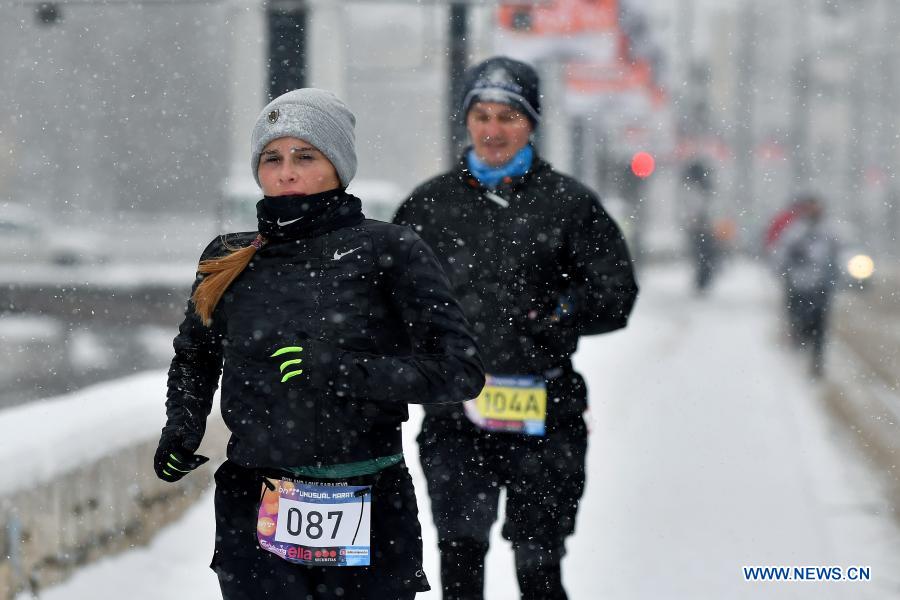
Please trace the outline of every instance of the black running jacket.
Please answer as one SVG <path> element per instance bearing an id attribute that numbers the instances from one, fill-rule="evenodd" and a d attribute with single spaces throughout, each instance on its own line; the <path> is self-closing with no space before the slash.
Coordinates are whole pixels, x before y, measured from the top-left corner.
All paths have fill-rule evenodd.
<path id="1" fill-rule="evenodd" d="M 466 320 L 431 249 L 409 228 L 363 219 L 357 225 L 338 228 L 310 238 L 271 242 L 262 247 L 216 306 L 211 327 L 203 326 L 190 303 L 174 343 L 175 355 L 169 370 L 166 425 L 162 437 L 193 451 L 198 447 L 222 372 L 221 411 L 231 434 L 227 458 L 246 467 L 324 466 L 354 462 L 401 453 L 401 423 L 408 418 L 407 404 L 456 402 L 477 396 L 484 383 L 483 368 Z M 212 240 L 200 259 L 226 255 L 229 247 L 246 247 L 256 233 L 237 233 Z M 303 347 L 303 351 L 272 357 L 278 348 Z M 301 368 L 303 373 L 282 382 L 285 374 Z M 283 362 L 297 358 L 304 361 L 282 369 Z"/>
<path id="2" fill-rule="evenodd" d="M 414 190 L 395 215 L 394 222 L 412 227 L 437 254 L 476 338 L 488 374 L 539 374 L 568 369 L 579 336 L 604 333 L 625 327 L 639 291 L 623 234 L 591 190 L 572 178 L 553 170 L 548 163 L 535 156 L 533 166 L 524 176 L 506 179 L 495 191 L 484 188 L 468 170 L 464 156 L 455 169 L 431 179 Z M 431 413 L 449 413 L 452 407 L 425 407 Z M 578 415 L 585 406 L 573 406 L 564 408 Z"/>

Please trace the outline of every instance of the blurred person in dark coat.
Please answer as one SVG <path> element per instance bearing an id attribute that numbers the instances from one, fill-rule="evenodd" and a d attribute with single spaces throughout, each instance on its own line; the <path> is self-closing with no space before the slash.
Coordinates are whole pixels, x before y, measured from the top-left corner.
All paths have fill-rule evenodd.
<path id="1" fill-rule="evenodd" d="M 790 335 L 797 344 L 809 348 L 811 352 L 811 373 L 815 376 L 822 376 L 824 368 L 824 355 L 829 309 L 840 274 L 839 263 L 839 243 L 835 234 L 825 221 L 823 205 L 818 198 L 812 196 L 805 198 L 804 209 L 781 240 L 781 269 L 785 283 Z"/>
<path id="2" fill-rule="evenodd" d="M 497 517 L 500 488 L 506 488 L 506 519 L 501 532 L 514 548 L 517 577 L 523 599 L 559 600 L 567 598 L 560 573 L 566 538 L 574 532 L 576 515 L 585 480 L 587 390 L 583 378 L 570 363 L 580 336 L 604 333 L 625 327 L 638 291 L 624 238 L 591 189 L 553 169 L 532 146 L 531 135 L 542 117 L 537 73 L 527 64 L 496 56 L 468 70 L 461 107 L 472 144 L 451 170 L 418 186 L 399 209 L 394 222 L 411 226 L 434 249 L 469 320 L 488 373 L 486 386 L 478 398 L 461 405 L 428 406 L 418 441 L 439 539 L 443 600 L 483 598 L 485 560 L 491 527 Z"/>

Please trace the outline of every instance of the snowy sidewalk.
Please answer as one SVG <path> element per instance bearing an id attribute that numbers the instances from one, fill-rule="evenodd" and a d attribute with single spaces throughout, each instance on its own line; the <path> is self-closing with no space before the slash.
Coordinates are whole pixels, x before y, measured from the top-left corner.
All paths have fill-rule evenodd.
<path id="1" fill-rule="evenodd" d="M 640 600 L 768 598 L 883 599 L 900 597 L 900 537 L 877 478 L 824 409 L 798 358 L 778 347 L 777 288 L 754 264 L 732 263 L 707 298 L 694 298 L 688 289 L 689 273 L 674 265 L 641 273 L 642 294 L 628 330 L 583 341 L 575 362 L 588 380 L 592 407 L 588 486 L 563 570 L 572 600 L 605 599 Z M 210 494 L 181 520 L 161 533 L 150 546 L 84 569 L 68 582 L 41 595 L 42 600 L 72 600 L 106 598 L 211 600 L 219 597 L 214 575 L 207 569 L 214 535 Z M 870 582 L 746 582 L 742 566 L 870 566 Z M 421 413 L 416 409 L 404 437 L 420 501 L 426 548 L 426 571 L 435 589 L 439 588 L 435 539 L 413 439 Z M 495 527 L 486 587 L 488 600 L 518 599 L 511 553 Z M 439 600 L 438 590 L 418 598 Z"/>

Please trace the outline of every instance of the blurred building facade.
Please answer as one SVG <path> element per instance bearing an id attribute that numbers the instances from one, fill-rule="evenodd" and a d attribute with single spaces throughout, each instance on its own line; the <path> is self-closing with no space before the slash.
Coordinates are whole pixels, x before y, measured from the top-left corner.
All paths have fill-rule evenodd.
<path id="1" fill-rule="evenodd" d="M 133 214 L 148 216 L 164 213 L 213 213 L 227 182 L 251 177 L 247 157 L 249 131 L 260 108 L 267 102 L 267 4 L 259 0 L 232 0 L 176 3 L 161 1 L 58 3 L 54 20 L 42 21 L 40 3 L 0 0 L 0 82 L 0 200 L 21 203 L 78 223 Z M 360 179 L 388 180 L 404 191 L 448 165 L 445 140 L 447 125 L 447 6 L 441 3 L 307 1 L 285 3 L 307 9 L 306 85 L 329 88 L 347 100 L 356 113 Z M 470 63 L 488 55 L 492 7 L 473 5 L 468 15 Z"/>
<path id="2" fill-rule="evenodd" d="M 898 160 L 897 45 L 894 41 L 900 6 L 892 0 L 798 0 L 786 4 L 775 0 L 605 0 L 592 5 L 616 10 L 615 45 L 607 46 L 600 27 L 591 52 L 608 47 L 617 52 L 619 83 L 646 76 L 661 95 L 597 91 L 605 76 L 583 49 L 550 52 L 533 58 L 544 76 L 546 121 L 539 136 L 542 150 L 560 169 L 574 173 L 609 197 L 623 194 L 621 170 L 633 151 L 650 150 L 661 167 L 645 190 L 647 210 L 676 219 L 681 169 L 699 157 L 711 167 L 717 211 L 735 218 L 751 248 L 763 222 L 797 190 L 823 190 L 836 214 L 857 231 L 874 231 L 879 244 L 887 247 L 900 220 L 895 173 Z M 58 2 L 59 14 L 48 21 L 36 2 L 0 0 L 0 106 L 0 200 L 20 202 L 74 220 L 180 213 L 213 214 L 228 181 L 250 177 L 245 152 L 248 131 L 267 96 L 267 6 L 260 0 Z M 360 0 L 278 0 L 279 5 L 303 6 L 308 16 L 305 39 L 306 84 L 329 88 L 345 98 L 357 113 L 361 179 L 387 180 L 404 191 L 447 166 L 449 7 L 443 2 Z M 470 64 L 498 51 L 517 53 L 502 30 L 503 3 L 468 1 L 466 56 Z M 557 0 L 536 6 L 561 8 L 582 0 Z"/>
<path id="3" fill-rule="evenodd" d="M 787 3 L 770 0 L 744 1 L 683 0 L 662 6 L 652 2 L 656 16 L 673 11 L 692 21 L 683 27 L 672 25 L 666 41 L 667 55 L 673 57 L 668 83 L 680 116 L 691 121 L 681 150 L 699 152 L 717 167 L 717 201 L 743 217 L 742 225 L 751 243 L 756 241 L 761 223 L 799 191 L 820 191 L 849 235 L 866 239 L 884 253 L 896 257 L 894 236 L 900 217 L 896 172 L 899 159 L 900 114 L 895 102 L 900 48 L 895 42 L 900 6 L 889 0 L 860 0 L 851 3 L 826 0 L 799 0 Z M 679 16 L 670 14 L 669 22 L 677 22 Z"/>

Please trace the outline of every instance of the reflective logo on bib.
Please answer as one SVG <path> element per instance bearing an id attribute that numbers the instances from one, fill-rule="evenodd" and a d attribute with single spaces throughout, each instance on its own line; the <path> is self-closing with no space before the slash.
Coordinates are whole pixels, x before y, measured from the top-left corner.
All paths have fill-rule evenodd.
<path id="1" fill-rule="evenodd" d="M 545 379 L 537 376 L 511 376 L 487 375 L 485 387 L 477 398 L 467 401 L 464 405 L 466 414 L 471 421 L 483 430 L 522 433 L 528 435 L 543 436 L 545 432 L 545 422 L 547 406 L 547 395 Z"/>
<path id="2" fill-rule="evenodd" d="M 258 512 L 257 535 L 260 547 L 291 563 L 322 566 L 369 566 L 370 560 L 371 486 L 332 485 L 302 482 L 289 479 L 267 479 L 268 485 L 264 482 L 262 497 Z"/>

